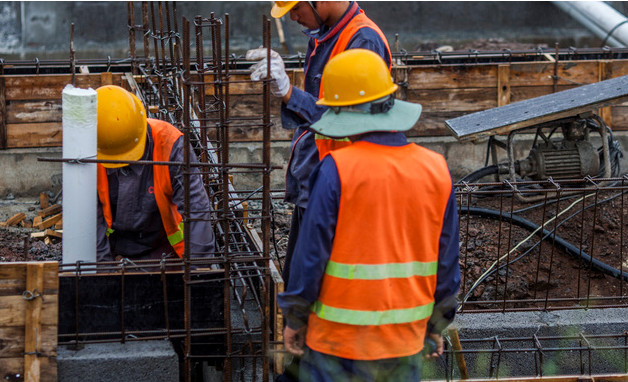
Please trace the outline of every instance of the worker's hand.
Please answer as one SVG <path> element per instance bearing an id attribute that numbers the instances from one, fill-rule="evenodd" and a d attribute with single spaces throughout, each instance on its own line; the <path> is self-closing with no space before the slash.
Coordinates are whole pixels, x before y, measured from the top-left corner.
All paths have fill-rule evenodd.
<path id="1" fill-rule="evenodd" d="M 286 326 L 283 333 L 284 337 L 284 344 L 286 349 L 292 354 L 299 357 L 304 354 L 305 336 L 307 326 L 304 326 L 297 330 L 293 329 L 288 326 Z"/>
<path id="2" fill-rule="evenodd" d="M 271 50 L 270 57 L 270 76 L 275 81 L 270 82 L 271 88 L 271 92 L 274 96 L 282 98 L 288 94 L 291 88 L 291 86 L 289 78 L 285 71 L 285 68 L 283 60 L 277 52 Z M 260 48 L 249 50 L 246 54 L 246 59 L 252 61 L 260 61 L 250 67 L 252 81 L 258 81 L 266 77 L 267 73 L 268 61 L 266 58 L 267 48 L 260 47 Z"/>
<path id="3" fill-rule="evenodd" d="M 444 347 L 443 337 L 439 334 L 431 333 L 427 333 L 425 341 L 425 348 L 423 352 L 426 359 L 432 359 L 440 357 L 443 353 Z"/>

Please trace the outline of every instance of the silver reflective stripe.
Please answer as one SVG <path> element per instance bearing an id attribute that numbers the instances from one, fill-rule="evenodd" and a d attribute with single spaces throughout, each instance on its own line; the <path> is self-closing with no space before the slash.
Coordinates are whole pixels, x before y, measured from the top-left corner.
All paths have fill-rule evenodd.
<path id="1" fill-rule="evenodd" d="M 369 325 L 403 324 L 425 319 L 431 316 L 433 309 L 433 302 L 425 305 L 404 309 L 396 309 L 381 311 L 367 311 L 338 308 L 325 305 L 318 300 L 312 305 L 312 310 L 319 318 L 339 323 L 364 326 Z"/>
<path id="2" fill-rule="evenodd" d="M 327 275 L 339 278 L 353 280 L 353 279 L 364 280 L 379 280 L 391 278 L 407 278 L 415 276 L 429 276 L 436 275 L 437 271 L 437 262 L 422 262 L 392 263 L 371 265 L 363 264 L 346 264 L 329 261 L 325 271 Z"/>

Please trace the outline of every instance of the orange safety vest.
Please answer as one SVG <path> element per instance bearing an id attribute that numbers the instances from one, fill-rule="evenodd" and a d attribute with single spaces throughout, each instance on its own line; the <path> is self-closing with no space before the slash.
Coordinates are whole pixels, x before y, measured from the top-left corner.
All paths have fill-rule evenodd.
<path id="1" fill-rule="evenodd" d="M 368 27 L 376 31 L 386 46 L 389 60 L 392 64 L 392 57 L 386 37 L 378 26 L 365 15 L 363 10 L 360 10 L 358 14 L 349 21 L 345 27 L 340 33 L 328 60 L 330 60 L 338 54 L 345 51 L 349 43 L 353 37 L 361 28 Z M 340 139 L 335 139 L 319 134 L 315 134 L 315 140 L 319 155 L 320 160 L 331 151 L 347 146 L 351 144 L 348 138 Z M 323 97 L 322 80 L 319 91 L 319 99 Z M 316 39 L 315 47 L 319 45 Z M 391 68 L 391 64 L 389 64 L 389 71 Z"/>
<path id="2" fill-rule="evenodd" d="M 359 141 L 346 148 L 330 152 L 336 163 L 341 184 L 341 191 L 336 230 L 329 261 L 326 267 L 318 299 L 312 306 L 307 328 L 306 343 L 313 350 L 334 356 L 357 360 L 371 360 L 402 357 L 417 354 L 422 348 L 428 319 L 432 314 L 438 264 L 439 242 L 445 213 L 452 186 L 446 162 L 441 155 L 414 144 L 397 147 L 385 146 Z"/>
<path id="3" fill-rule="evenodd" d="M 154 194 L 161 217 L 163 225 L 170 243 L 179 257 L 183 257 L 184 249 L 183 224 L 182 217 L 172 199 L 173 192 L 169 170 L 169 166 L 163 165 L 153 165 Z M 147 119 L 148 123 L 151 127 L 153 143 L 152 161 L 169 161 L 172 147 L 176 140 L 184 134 L 167 122 L 154 119 Z M 113 232 L 112 226 L 113 220 L 109 193 L 108 180 L 106 170 L 102 165 L 97 164 L 97 184 L 98 196 L 103 208 L 103 214 L 108 227 L 107 237 Z"/>

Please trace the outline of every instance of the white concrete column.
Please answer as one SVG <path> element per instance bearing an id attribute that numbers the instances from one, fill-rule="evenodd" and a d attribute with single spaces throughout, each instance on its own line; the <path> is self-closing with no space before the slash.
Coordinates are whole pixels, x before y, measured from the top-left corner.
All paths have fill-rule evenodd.
<path id="1" fill-rule="evenodd" d="M 63 175 L 63 245 L 62 263 L 73 263 L 77 261 L 96 262 L 96 239 L 97 181 L 96 163 L 64 163 L 62 167 Z M 80 159 L 95 159 L 97 152 L 97 92 L 92 89 L 82 89 L 67 85 L 62 92 L 63 158 Z"/>

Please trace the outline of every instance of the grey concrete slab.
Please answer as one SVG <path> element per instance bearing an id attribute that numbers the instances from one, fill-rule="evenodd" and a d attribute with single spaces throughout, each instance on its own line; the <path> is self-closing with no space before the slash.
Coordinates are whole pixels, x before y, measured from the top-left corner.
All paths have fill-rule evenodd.
<path id="1" fill-rule="evenodd" d="M 65 346 L 59 346 L 57 359 L 58 373 L 58 380 L 66 382 L 82 382 L 86 381 L 97 382 L 123 381 L 144 382 L 174 382 L 179 381 L 179 363 L 178 358 L 170 342 L 164 340 L 160 341 L 142 341 L 122 343 L 86 344 L 81 350 L 72 350 Z"/>

